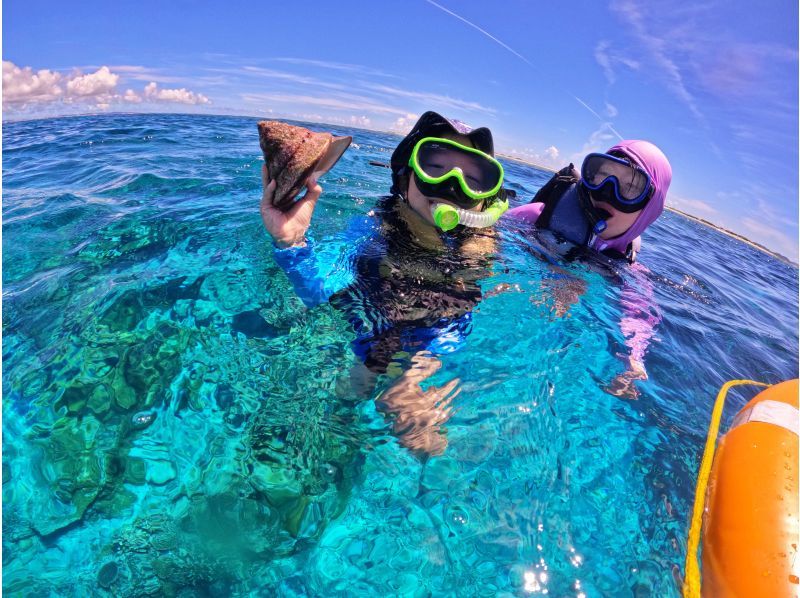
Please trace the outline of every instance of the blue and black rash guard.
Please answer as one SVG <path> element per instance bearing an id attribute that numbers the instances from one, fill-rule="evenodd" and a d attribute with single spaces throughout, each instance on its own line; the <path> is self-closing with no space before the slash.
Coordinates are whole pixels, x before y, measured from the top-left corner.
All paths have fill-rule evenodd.
<path id="1" fill-rule="evenodd" d="M 456 350 L 468 334 L 471 324 L 471 311 L 481 299 L 480 280 L 489 274 L 490 256 L 466 256 L 462 250 L 464 242 L 475 235 L 492 235 L 491 230 L 465 229 L 436 234 L 441 240 L 434 249 L 414 238 L 400 212 L 404 207 L 399 196 L 380 199 L 373 216 L 356 219 L 347 230 L 347 242 L 353 249 L 348 267 L 331 276 L 323 270 L 312 242 L 303 247 L 275 251 L 276 260 L 286 272 L 299 296 L 308 307 L 327 301 L 345 313 L 357 336 L 352 348 L 369 369 L 377 373 L 383 373 L 398 353 L 415 353 L 424 349 L 440 355 Z"/>

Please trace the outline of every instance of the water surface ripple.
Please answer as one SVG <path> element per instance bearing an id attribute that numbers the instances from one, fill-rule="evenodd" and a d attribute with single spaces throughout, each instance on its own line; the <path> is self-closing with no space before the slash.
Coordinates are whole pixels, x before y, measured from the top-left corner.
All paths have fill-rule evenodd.
<path id="1" fill-rule="evenodd" d="M 261 162 L 255 119 L 211 116 L 112 115 L 3 123 L 3 590 L 10 595 L 494 596 L 545 593 L 555 596 L 677 596 L 695 476 L 713 398 L 720 384 L 733 377 L 775 382 L 798 375 L 798 269 L 693 221 L 668 213 L 645 234 L 639 269 L 590 260 L 568 261 L 559 240 L 505 223 L 490 272 L 479 282 L 485 297 L 473 314 L 471 334 L 459 351 L 446 355 L 429 385 L 460 379 L 444 455 L 423 459 L 402 446 L 372 399 L 392 381 L 387 374 L 366 399 L 353 389 L 353 333 L 344 315 L 328 304 L 306 310 L 276 262 L 258 214 Z M 311 231 L 336 276 L 346 274 L 352 250 L 342 232 L 351 218 L 367 213 L 389 186 L 388 170 L 368 166 L 370 159 L 387 162 L 397 137 L 359 130 L 333 129 L 354 136 L 354 146 L 327 177 Z M 658 322 L 644 359 L 648 377 L 617 395 L 608 392 L 625 367 L 626 340 L 642 321 Z M 549 174 L 507 161 L 509 183 L 526 202 Z M 752 393 L 735 391 L 725 422 Z"/>

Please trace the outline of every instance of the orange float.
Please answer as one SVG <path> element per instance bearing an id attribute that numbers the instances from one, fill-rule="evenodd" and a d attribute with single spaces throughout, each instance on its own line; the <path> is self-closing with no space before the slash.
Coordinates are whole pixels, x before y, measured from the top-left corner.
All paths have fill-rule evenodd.
<path id="1" fill-rule="evenodd" d="M 702 596 L 788 597 L 800 595 L 800 560 L 798 546 L 800 500 L 798 482 L 798 395 L 800 391 L 798 380 L 790 380 L 767 388 L 750 401 L 737 415 L 730 429 L 720 442 L 710 473 L 703 526 L 702 575 Z"/>

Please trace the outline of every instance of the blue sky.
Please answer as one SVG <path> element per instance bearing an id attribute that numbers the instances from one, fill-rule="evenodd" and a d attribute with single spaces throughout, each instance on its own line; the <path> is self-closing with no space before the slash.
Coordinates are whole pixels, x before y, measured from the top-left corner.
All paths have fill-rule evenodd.
<path id="1" fill-rule="evenodd" d="M 99 111 L 157 111 L 204 112 L 292 118 L 403 132 L 428 108 L 494 130 L 498 151 L 557 168 L 589 152 L 605 150 L 620 137 L 648 139 L 661 147 L 672 163 L 674 177 L 667 204 L 747 236 L 798 261 L 798 9 L 796 0 L 754 3 L 737 0 L 662 3 L 628 0 L 534 3 L 521 0 L 490 2 L 442 0 L 243 2 L 127 2 L 8 0 L 3 3 L 3 116 L 12 118 Z"/>

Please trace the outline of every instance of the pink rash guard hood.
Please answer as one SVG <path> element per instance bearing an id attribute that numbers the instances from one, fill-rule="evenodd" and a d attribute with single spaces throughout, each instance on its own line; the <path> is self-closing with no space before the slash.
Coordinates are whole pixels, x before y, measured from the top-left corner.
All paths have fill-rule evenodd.
<path id="1" fill-rule="evenodd" d="M 606 240 L 597 238 L 593 246 L 600 250 L 612 248 L 624 254 L 629 244 L 641 236 L 643 231 L 659 217 L 664 209 L 666 195 L 671 182 L 672 172 L 669 161 L 660 149 L 650 142 L 639 140 L 624 140 L 609 149 L 606 153 L 615 152 L 621 152 L 630 158 L 650 176 L 654 189 L 653 195 L 631 227 L 623 234 L 615 238 Z M 634 244 L 634 250 L 638 246 L 638 242 Z"/>

